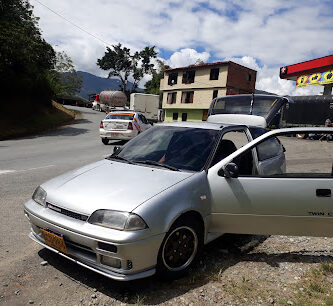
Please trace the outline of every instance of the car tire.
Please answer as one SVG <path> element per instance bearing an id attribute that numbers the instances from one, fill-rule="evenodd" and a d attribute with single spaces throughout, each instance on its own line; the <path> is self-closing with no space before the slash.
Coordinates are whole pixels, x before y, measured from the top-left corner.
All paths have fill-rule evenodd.
<path id="1" fill-rule="evenodd" d="M 101 138 L 102 143 L 105 145 L 107 145 L 109 143 L 109 139 L 105 138 Z"/>
<path id="2" fill-rule="evenodd" d="M 159 277 L 168 280 L 177 279 L 185 274 L 196 260 L 202 248 L 203 242 L 203 230 L 199 222 L 191 218 L 187 218 L 183 219 L 180 219 L 175 222 L 165 236 L 159 250 L 156 270 Z"/>

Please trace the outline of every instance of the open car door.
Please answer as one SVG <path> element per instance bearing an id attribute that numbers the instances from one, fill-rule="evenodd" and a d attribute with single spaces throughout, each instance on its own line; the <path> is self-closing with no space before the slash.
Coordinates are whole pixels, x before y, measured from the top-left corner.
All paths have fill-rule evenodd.
<path id="1" fill-rule="evenodd" d="M 264 234 L 295 235 L 322 236 L 333 236 L 333 200 L 332 196 L 333 186 L 332 166 L 333 158 L 333 134 L 333 128 L 290 128 L 271 131 L 253 140 L 211 167 L 208 171 L 208 181 L 210 186 L 211 200 L 210 231 L 224 233 Z M 250 151 L 253 156 L 252 164 L 253 173 L 244 175 L 240 168 L 243 156 L 247 156 Z M 309 135 L 309 139 L 299 139 L 295 136 L 300 133 Z"/>

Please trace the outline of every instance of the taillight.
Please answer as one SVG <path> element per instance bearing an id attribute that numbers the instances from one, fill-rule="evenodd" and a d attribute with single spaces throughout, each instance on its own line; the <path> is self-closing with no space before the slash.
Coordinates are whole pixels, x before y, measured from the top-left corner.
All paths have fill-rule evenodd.
<path id="1" fill-rule="evenodd" d="M 133 130 L 133 127 L 132 122 L 129 122 L 128 125 L 128 130 Z"/>
<path id="2" fill-rule="evenodd" d="M 103 121 L 101 121 L 100 126 L 100 128 L 104 128 L 103 125 Z"/>

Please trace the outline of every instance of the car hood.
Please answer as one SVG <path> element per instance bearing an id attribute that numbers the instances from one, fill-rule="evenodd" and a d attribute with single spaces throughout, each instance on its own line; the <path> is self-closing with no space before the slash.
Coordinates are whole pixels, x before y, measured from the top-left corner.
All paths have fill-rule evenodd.
<path id="1" fill-rule="evenodd" d="M 42 184 L 47 193 L 47 202 L 62 208 L 82 214 L 89 215 L 98 209 L 109 209 L 129 212 L 133 210 L 138 206 L 166 189 L 193 175 L 194 174 L 189 172 L 173 171 L 166 169 L 129 164 L 110 160 L 103 160 L 72 171 L 71 171 Z"/>

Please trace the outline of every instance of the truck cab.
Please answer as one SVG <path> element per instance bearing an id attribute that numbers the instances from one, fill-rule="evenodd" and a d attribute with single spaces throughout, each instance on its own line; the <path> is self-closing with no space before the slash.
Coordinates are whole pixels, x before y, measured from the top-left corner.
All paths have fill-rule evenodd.
<path id="1" fill-rule="evenodd" d="M 244 95 L 235 95 L 216 98 L 212 100 L 208 113 L 208 122 L 235 124 L 243 124 L 265 128 L 268 127 L 273 127 L 278 128 L 280 120 L 282 107 L 287 103 L 293 102 L 291 98 L 273 95 L 249 94 Z"/>

